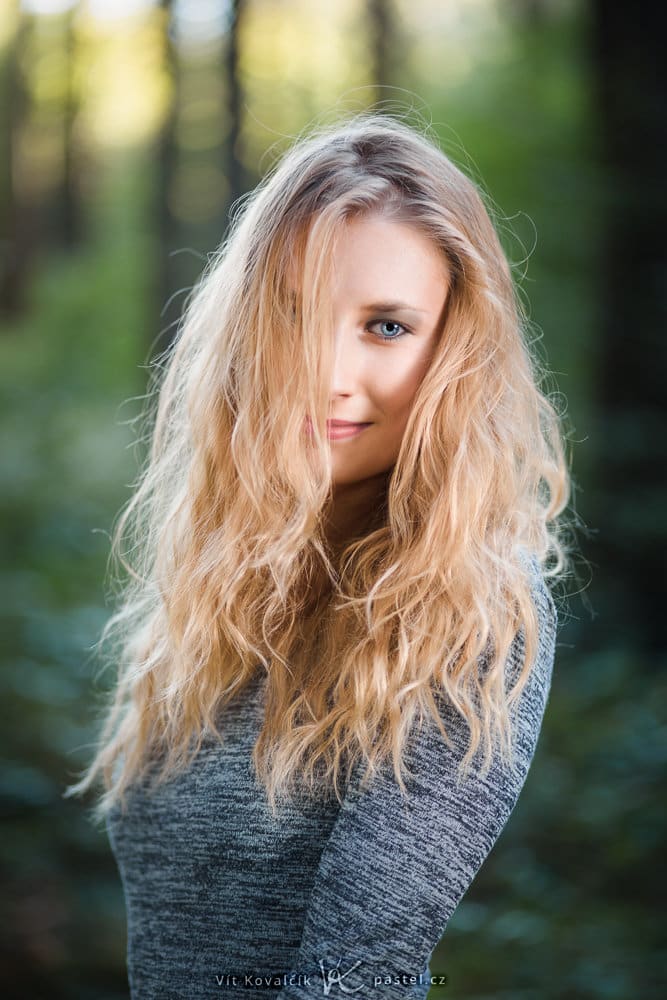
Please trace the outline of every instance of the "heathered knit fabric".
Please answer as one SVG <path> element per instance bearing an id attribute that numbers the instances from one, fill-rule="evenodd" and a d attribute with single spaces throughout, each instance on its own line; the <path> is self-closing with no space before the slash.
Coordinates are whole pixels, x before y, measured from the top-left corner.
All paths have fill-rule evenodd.
<path id="1" fill-rule="evenodd" d="M 551 683 L 557 625 L 556 608 L 539 571 L 534 577 L 534 598 L 540 621 L 539 648 L 534 668 L 515 710 L 517 765 L 513 772 L 496 759 L 485 779 L 474 773 L 457 788 L 455 767 L 467 748 L 469 734 L 465 720 L 443 701 L 441 712 L 455 749 L 448 748 L 432 720 L 414 734 L 407 755 L 409 800 L 403 800 L 390 764 L 363 790 L 356 771 L 341 808 L 338 802 L 289 804 L 274 820 L 251 764 L 251 752 L 261 724 L 265 677 L 259 677 L 243 698 L 225 709 L 225 743 L 207 742 L 189 770 L 149 795 L 140 783 L 129 793 L 127 814 L 114 807 L 106 824 L 122 880 L 127 910 L 127 963 L 132 1000 L 199 1000 L 205 998 L 303 1000 L 352 993 L 370 1000 L 415 1000 L 426 997 L 429 987 L 428 962 L 450 919 L 507 822 L 523 786 L 535 751 Z M 514 680 L 524 661 L 523 635 L 520 631 L 509 654 L 509 675 Z"/>

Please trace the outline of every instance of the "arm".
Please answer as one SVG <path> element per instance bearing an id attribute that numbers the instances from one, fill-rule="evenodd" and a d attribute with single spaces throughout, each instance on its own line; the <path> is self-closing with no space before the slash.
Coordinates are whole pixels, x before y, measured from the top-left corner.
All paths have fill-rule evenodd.
<path id="1" fill-rule="evenodd" d="M 518 730 L 516 741 L 517 770 L 512 772 L 495 759 L 484 780 L 474 772 L 457 788 L 455 768 L 468 746 L 467 723 L 452 708 L 444 708 L 444 723 L 457 751 L 449 750 L 432 720 L 421 731 L 405 759 L 412 777 L 405 779 L 410 798 L 403 798 L 390 768 L 380 773 L 362 793 L 352 782 L 323 853 L 310 900 L 294 977 L 278 994 L 278 1000 L 304 1000 L 325 995 L 340 996 L 356 991 L 359 997 L 405 1000 L 426 997 L 428 960 L 458 905 L 497 840 L 519 797 L 535 750 L 550 689 L 558 618 L 551 595 L 540 575 L 534 586 L 534 599 L 539 612 L 540 634 L 536 663 L 512 715 Z M 523 660 L 523 632 L 519 633 L 511 649 L 509 666 L 518 671 Z M 416 975 L 417 986 L 399 982 L 374 986 L 374 976 Z M 308 974 L 310 985 L 304 985 L 303 974 Z M 331 988 L 323 992 L 326 976 Z"/>

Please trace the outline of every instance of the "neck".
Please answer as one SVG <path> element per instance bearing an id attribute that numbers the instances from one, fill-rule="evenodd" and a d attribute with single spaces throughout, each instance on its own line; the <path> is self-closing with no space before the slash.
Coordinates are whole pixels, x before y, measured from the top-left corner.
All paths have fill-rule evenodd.
<path id="1" fill-rule="evenodd" d="M 385 471 L 362 481 L 350 484 L 336 484 L 333 491 L 333 498 L 326 522 L 326 537 L 333 549 L 340 551 L 351 541 L 362 536 L 365 531 L 369 529 L 378 512 L 379 507 L 385 502 L 387 485 L 390 472 Z"/>

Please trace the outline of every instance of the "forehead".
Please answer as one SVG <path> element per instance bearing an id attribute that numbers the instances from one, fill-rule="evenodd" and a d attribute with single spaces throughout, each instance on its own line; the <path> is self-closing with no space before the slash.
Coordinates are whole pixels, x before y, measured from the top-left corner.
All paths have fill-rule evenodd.
<path id="1" fill-rule="evenodd" d="M 338 231 L 334 250 L 329 260 L 335 290 L 344 285 L 349 296 L 356 292 L 363 297 L 373 285 L 375 299 L 393 301 L 402 297 L 397 293 L 401 289 L 411 290 L 413 298 L 435 297 L 442 301 L 442 294 L 450 288 L 451 272 L 444 252 L 433 239 L 416 226 L 406 221 L 388 217 L 378 212 L 355 216 L 344 221 Z M 286 285 L 290 294 L 296 298 L 302 291 L 302 248 L 295 245 L 290 250 L 285 273 Z"/>
<path id="2" fill-rule="evenodd" d="M 374 295 L 388 301 L 407 297 L 442 303 L 442 296 L 449 286 L 449 270 L 445 255 L 432 239 L 414 225 L 379 215 L 372 215 L 348 220 L 340 232 L 333 258 L 334 288 L 345 290 L 346 294 L 364 296 L 372 287 Z"/>

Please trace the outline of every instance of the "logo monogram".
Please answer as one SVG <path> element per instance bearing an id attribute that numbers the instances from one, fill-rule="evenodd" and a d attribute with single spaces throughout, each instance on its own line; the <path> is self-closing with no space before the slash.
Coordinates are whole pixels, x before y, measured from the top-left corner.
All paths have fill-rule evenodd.
<path id="1" fill-rule="evenodd" d="M 323 981 L 323 990 L 325 995 L 328 996 L 333 985 L 337 983 L 342 992 L 346 994 L 351 994 L 363 989 L 363 984 L 353 988 L 342 982 L 349 974 L 361 964 L 361 960 L 357 960 L 346 972 L 341 973 L 339 968 L 342 959 L 339 959 L 335 967 L 325 970 L 324 962 L 320 958 L 319 963 Z"/>

